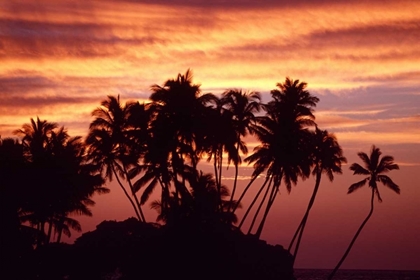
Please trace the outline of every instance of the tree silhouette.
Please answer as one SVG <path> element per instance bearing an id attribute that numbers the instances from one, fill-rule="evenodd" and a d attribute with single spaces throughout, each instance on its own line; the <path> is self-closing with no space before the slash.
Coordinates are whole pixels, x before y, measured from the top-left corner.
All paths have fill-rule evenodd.
<path id="1" fill-rule="evenodd" d="M 198 146 L 200 155 L 204 153 L 208 155 L 207 161 L 209 162 L 213 159 L 213 164 L 215 180 L 219 194 L 219 198 L 221 198 L 223 161 L 223 154 L 226 153 L 228 162 L 232 161 L 238 163 L 240 159 L 238 151 L 236 147 L 237 140 L 237 136 L 234 125 L 233 118 L 233 113 L 225 108 L 222 100 L 217 100 L 217 106 L 214 108 L 207 108 L 207 112 L 203 120 L 203 130 L 200 131 Z M 222 204 L 219 200 L 219 210 L 222 211 Z M 241 146 L 244 150 L 247 147 L 241 144 Z"/>
<path id="2" fill-rule="evenodd" d="M 208 225 L 211 224 L 215 225 L 222 224 L 231 224 L 236 222 L 236 216 L 227 210 L 230 206 L 231 203 L 236 203 L 236 201 L 231 202 L 229 198 L 229 191 L 223 184 L 220 191 L 212 174 L 204 174 L 193 170 L 187 174 L 191 187 L 190 196 L 185 197 L 181 200 L 175 198 L 173 193 L 169 200 L 169 206 L 166 212 L 162 212 L 162 202 L 157 200 L 152 203 L 152 209 L 158 210 L 158 220 L 166 221 L 166 224 L 172 225 L 182 223 L 197 225 L 204 223 Z M 219 204 L 221 200 L 223 211 L 219 211 Z"/>
<path id="3" fill-rule="evenodd" d="M 285 82 L 276 84 L 280 88 L 270 91 L 273 98 L 265 107 L 268 115 L 258 118 L 258 124 L 255 128 L 255 133 L 261 144 L 254 149 L 254 153 L 244 160 L 250 163 L 254 162 L 254 170 L 252 178 L 254 178 L 266 170 L 266 180 L 272 181 L 269 178 L 273 177 L 272 186 L 268 185 L 267 190 L 271 187 L 270 195 L 261 221 L 255 236 L 259 238 L 263 229 L 268 214 L 278 192 L 281 181 L 283 180 L 289 193 L 291 190 L 291 185 L 297 183 L 298 177 L 305 178 L 309 176 L 311 163 L 308 145 L 310 137 L 307 127 L 315 125 L 313 111 L 312 107 L 316 106 L 319 99 L 313 96 L 306 90 L 307 84 L 298 80 L 293 80 L 287 77 Z M 265 199 L 260 202 L 263 204 Z"/>
<path id="4" fill-rule="evenodd" d="M 53 227 L 60 235 L 62 224 L 69 220 L 68 215 L 73 214 L 92 215 L 88 207 L 94 204 L 90 197 L 95 193 L 107 193 L 108 189 L 102 187 L 103 181 L 96 166 L 86 161 L 85 149 L 80 137 L 70 137 L 64 127 L 58 128 L 58 124 L 45 121 L 31 119 L 31 124 L 25 124 L 15 133 L 22 136 L 23 153 L 27 166 L 26 170 L 32 181 L 32 188 L 26 188 L 24 203 L 19 210 L 20 219 L 22 223 L 27 222 L 38 229 L 37 246 L 50 243 Z M 44 227 L 48 223 L 48 230 Z M 72 229 L 78 230 L 77 226 Z"/>
<path id="5" fill-rule="evenodd" d="M 152 93 L 150 98 L 153 102 L 151 108 L 153 117 L 150 124 L 150 128 L 153 144 L 156 149 L 150 149 L 157 158 L 149 160 L 155 163 L 159 163 L 159 167 L 171 168 L 171 171 L 165 174 L 171 176 L 170 181 L 162 177 L 162 183 L 166 183 L 164 190 L 170 194 L 169 183 L 171 180 L 175 189 L 175 195 L 174 199 L 182 199 L 182 195 L 188 195 L 184 173 L 186 164 L 195 169 L 199 159 L 198 154 L 199 149 L 197 139 L 197 134 L 202 133 L 202 124 L 206 111 L 206 105 L 215 101 L 217 99 L 211 94 L 201 94 L 199 85 L 192 83 L 192 72 L 188 69 L 184 75 L 178 74 L 177 79 L 170 79 L 165 82 L 163 86 L 155 85 L 151 87 Z"/>
<path id="6" fill-rule="evenodd" d="M 68 217 L 70 214 L 92 216 L 89 206 L 93 206 L 95 203 L 91 198 L 95 193 L 100 194 L 108 193 L 109 189 L 102 187 L 104 181 L 100 173 L 99 167 L 91 162 L 87 162 L 86 152 L 86 148 L 80 137 L 70 137 L 60 129 L 57 138 L 55 132 L 52 133 L 52 139 L 54 155 L 54 163 L 55 169 L 54 180 L 60 183 L 60 189 L 55 198 L 54 213 L 50 219 L 48 234 L 48 240 L 50 240 L 52 227 L 53 225 L 57 236 L 57 242 L 60 242 L 62 233 L 69 237 L 71 236 L 70 229 L 80 232 L 81 227 L 77 220 Z M 68 137 L 59 137 L 63 134 Z"/>
<path id="7" fill-rule="evenodd" d="M 394 157 L 386 155 L 380 159 L 381 153 L 380 149 L 373 145 L 371 149 L 370 158 L 365 152 L 359 152 L 358 155 L 362 160 L 365 166 L 362 166 L 357 163 L 353 163 L 349 168 L 355 173 L 353 174 L 369 176 L 358 182 L 351 185 L 348 190 L 348 195 L 367 184 L 371 189 L 371 201 L 370 199 L 371 208 L 368 215 L 362 223 L 349 245 L 343 256 L 340 260 L 337 265 L 327 279 L 332 279 L 339 268 L 346 258 L 361 231 L 373 213 L 374 205 L 374 197 L 377 197 L 379 202 L 383 202 L 382 201 L 377 184 L 377 182 L 380 182 L 398 194 L 400 194 L 400 188 L 388 176 L 382 174 L 394 170 L 398 170 L 399 166 L 394 163 Z"/>
<path id="8" fill-rule="evenodd" d="M 241 158 L 239 154 L 239 150 L 246 155 L 248 150 L 245 144 L 241 139 L 241 138 L 253 133 L 252 127 L 254 126 L 256 121 L 254 113 L 258 113 L 261 108 L 261 95 L 257 92 L 244 92 L 241 90 L 233 89 L 235 90 L 229 90 L 223 93 L 221 103 L 225 107 L 230 111 L 232 116 L 233 128 L 236 134 L 236 150 L 235 157 L 231 157 L 235 168 L 235 175 L 231 197 L 231 201 L 233 201 L 236 190 L 239 168 L 239 164 L 241 164 Z"/>
<path id="9" fill-rule="evenodd" d="M 138 157 L 133 146 L 133 142 L 127 133 L 130 127 L 129 117 L 130 103 L 122 106 L 118 97 L 108 96 L 108 99 L 101 102 L 101 106 L 93 111 L 92 114 L 95 118 L 90 125 L 89 132 L 86 142 L 89 147 L 89 158 L 95 163 L 100 165 L 105 177 L 112 181 L 114 176 L 133 208 L 139 221 L 145 221 L 144 215 L 129 176 L 128 175 L 128 169 L 132 166 L 137 163 Z M 120 177 L 128 182 L 130 190 L 130 195 L 121 181 Z"/>
<path id="10" fill-rule="evenodd" d="M 21 129 L 16 130 L 15 134 L 22 136 L 23 153 L 26 159 L 31 165 L 31 170 L 32 180 L 36 187 L 28 190 L 28 202 L 22 212 L 23 216 L 23 220 L 30 218 L 30 223 L 36 227 L 38 231 L 37 246 L 43 244 L 47 241 L 45 233 L 45 225 L 53 212 L 54 194 L 54 186 L 51 180 L 45 180 L 48 176 L 49 171 L 53 168 L 52 157 L 51 136 L 58 126 L 56 123 L 47 122 L 46 120 L 42 121 L 37 116 L 37 120 L 30 118 L 30 124 L 24 124 Z"/>
<path id="11" fill-rule="evenodd" d="M 314 203 L 320 185 L 322 173 L 325 173 L 330 181 L 333 181 L 334 177 L 334 173 L 342 174 L 341 164 L 347 162 L 347 161 L 343 154 L 342 150 L 334 134 L 329 133 L 325 130 L 321 130 L 317 127 L 312 136 L 312 141 L 311 148 L 314 167 L 312 173 L 316 177 L 316 181 L 314 189 L 306 211 L 299 226 L 296 231 L 290 244 L 288 249 L 289 253 L 297 236 L 298 236 L 297 243 L 293 254 L 295 262 L 301 240 L 310 211 Z"/>
<path id="12" fill-rule="evenodd" d="M 2 227 L 0 237 L 0 250 L 3 255 L 8 257 L 3 258 L 3 266 L 7 267 L 9 262 L 13 262 L 21 257 L 22 252 L 32 248 L 33 239 L 27 233 L 20 223 L 19 214 L 22 208 L 28 204 L 28 189 L 32 186 L 22 178 L 30 178 L 31 175 L 29 171 L 28 166 L 23 153 L 23 145 L 17 139 L 7 138 L 0 138 L 0 220 Z"/>

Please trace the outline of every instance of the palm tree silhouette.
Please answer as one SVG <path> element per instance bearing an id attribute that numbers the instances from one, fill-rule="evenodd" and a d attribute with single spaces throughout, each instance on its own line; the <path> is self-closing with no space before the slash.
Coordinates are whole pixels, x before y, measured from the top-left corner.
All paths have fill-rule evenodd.
<path id="1" fill-rule="evenodd" d="M 256 121 L 254 114 L 259 112 L 261 108 L 261 95 L 257 92 L 246 92 L 236 89 L 226 91 L 222 95 L 221 104 L 231 112 L 232 118 L 233 128 L 237 135 L 236 138 L 236 152 L 235 157 L 232 157 L 233 163 L 235 167 L 235 175 L 231 197 L 231 201 L 233 201 L 236 189 L 239 170 L 239 166 L 241 163 L 241 158 L 239 154 L 239 149 L 243 154 L 247 154 L 248 149 L 243 141 L 241 141 L 241 137 L 245 137 L 249 134 L 253 134 L 252 128 Z"/>
<path id="2" fill-rule="evenodd" d="M 31 218 L 31 224 L 36 225 L 38 232 L 37 245 L 40 246 L 46 242 L 45 225 L 48 221 L 48 218 L 53 214 L 53 209 L 52 205 L 54 201 L 52 180 L 44 180 L 49 177 L 47 173 L 53 166 L 51 163 L 51 136 L 58 126 L 56 123 L 47 122 L 46 120 L 42 121 L 37 117 L 36 121 L 31 118 L 29 124 L 24 124 L 21 129 L 14 131 L 15 134 L 22 136 L 23 153 L 26 159 L 31 165 L 31 170 L 32 180 L 37 188 L 31 188 L 28 193 L 30 198 L 26 206 L 22 212 L 23 215 Z"/>
<path id="3" fill-rule="evenodd" d="M 31 124 L 23 124 L 22 129 L 16 130 L 16 134 L 22 135 L 23 154 L 27 163 L 27 170 L 34 186 L 27 190 L 25 202 L 19 211 L 21 222 L 28 222 L 32 225 L 36 226 L 39 233 L 37 245 L 46 244 L 50 242 L 53 228 L 59 232 L 61 227 L 58 221 L 67 222 L 69 214 L 92 215 L 88 207 L 94 204 L 90 197 L 95 193 L 107 193 L 108 189 L 102 187 L 103 181 L 96 166 L 86 162 L 85 149 L 80 137 L 70 137 L 64 127 L 58 128 L 57 124 L 44 121 L 31 119 Z M 48 222 L 48 228 L 46 233 L 45 226 Z M 78 230 L 77 226 L 72 228 Z"/>
<path id="4" fill-rule="evenodd" d="M 132 184 L 131 179 L 128 175 L 128 170 L 132 165 L 136 164 L 139 156 L 135 151 L 133 140 L 127 134 L 130 128 L 129 116 L 130 102 L 123 106 L 121 105 L 119 97 L 108 96 L 108 99 L 101 102 L 101 106 L 93 111 L 92 115 L 96 117 L 90 125 L 90 130 L 86 142 L 89 147 L 89 157 L 94 163 L 102 165 L 102 169 L 105 177 L 111 181 L 114 176 L 133 208 L 139 221 L 145 221 L 144 215 Z M 130 196 L 120 179 L 120 177 L 124 179 L 128 182 L 131 194 Z"/>
<path id="5" fill-rule="evenodd" d="M 349 168 L 355 173 L 353 174 L 369 176 L 358 182 L 351 185 L 348 190 L 348 195 L 367 184 L 371 189 L 371 198 L 370 202 L 371 206 L 369 213 L 357 231 L 344 254 L 328 278 L 329 280 L 333 278 L 336 272 L 344 261 L 349 253 L 354 243 L 365 225 L 373 213 L 374 205 L 374 197 L 377 196 L 379 202 L 383 202 L 382 201 L 377 184 L 377 182 L 380 182 L 398 194 L 400 194 L 400 188 L 388 176 L 382 174 L 394 170 L 398 170 L 399 166 L 394 163 L 394 157 L 386 155 L 380 159 L 381 153 L 380 149 L 373 145 L 371 149 L 370 158 L 365 152 L 359 152 L 358 155 L 362 160 L 365 166 L 365 168 L 357 163 L 353 163 Z"/>
<path id="6" fill-rule="evenodd" d="M 54 157 L 54 164 L 56 167 L 55 177 L 57 181 L 61 182 L 60 190 L 57 194 L 54 209 L 54 213 L 50 219 L 48 235 L 48 240 L 50 240 L 52 226 L 54 226 L 54 230 L 57 235 L 57 242 L 60 242 L 62 233 L 69 237 L 71 236 L 70 229 L 80 231 L 81 227 L 77 220 L 68 217 L 70 214 L 92 216 L 89 206 L 93 206 L 95 204 L 91 197 L 95 194 L 104 194 L 109 192 L 109 189 L 103 187 L 104 181 L 100 173 L 99 167 L 90 162 L 86 162 L 86 148 L 80 137 L 69 137 L 66 132 L 67 137 L 59 136 L 63 134 L 61 128 L 56 135 L 53 131 L 52 138 Z"/>
<path id="7" fill-rule="evenodd" d="M 311 148 L 314 167 L 312 173 L 316 177 L 316 181 L 314 189 L 306 211 L 299 226 L 296 231 L 290 244 L 288 249 L 289 253 L 297 236 L 298 236 L 297 243 L 293 254 L 295 262 L 301 240 L 310 211 L 314 203 L 320 185 L 322 173 L 325 173 L 330 181 L 333 181 L 334 177 L 334 173 L 342 174 L 341 164 L 347 162 L 346 158 L 343 156 L 343 152 L 334 134 L 329 133 L 325 130 L 320 130 L 317 126 L 316 129 L 312 136 L 312 140 Z"/>
<path id="8" fill-rule="evenodd" d="M 170 79 L 165 82 L 163 86 L 155 85 L 151 87 L 152 93 L 150 97 L 152 101 L 151 109 L 153 117 L 150 125 L 150 129 L 153 141 L 160 141 L 153 144 L 161 151 L 157 153 L 161 159 L 159 162 L 161 167 L 163 166 L 171 168 L 171 179 L 175 188 L 175 199 L 180 199 L 183 194 L 188 195 L 188 191 L 186 187 L 184 173 L 185 165 L 188 164 L 195 169 L 198 162 L 198 149 L 197 134 L 203 130 L 202 125 L 206 111 L 206 105 L 215 101 L 215 96 L 211 94 L 201 94 L 199 85 L 192 83 L 192 72 L 188 69 L 184 75 L 178 74 L 177 79 Z M 165 157 L 170 159 L 170 164 L 163 162 Z"/>
<path id="9" fill-rule="evenodd" d="M 158 220 L 162 220 L 168 225 L 172 225 L 187 222 L 191 224 L 198 225 L 203 223 L 208 224 L 231 224 L 236 222 L 236 216 L 232 213 L 227 211 L 231 203 L 238 203 L 235 201 L 231 202 L 229 198 L 229 192 L 226 186 L 222 185 L 219 191 L 217 183 L 212 174 L 205 174 L 201 171 L 191 170 L 185 174 L 189 179 L 191 190 L 190 195 L 182 198 L 181 200 L 174 198 L 175 192 L 173 192 L 169 199 L 168 208 L 166 212 L 163 212 L 162 202 L 158 200 L 152 201 L 152 209 L 158 210 Z M 219 204 L 221 200 L 223 211 L 219 211 Z"/>
<path id="10" fill-rule="evenodd" d="M 218 99 L 215 108 L 207 107 L 207 110 L 203 120 L 202 130 L 199 131 L 198 138 L 198 153 L 200 156 L 204 153 L 208 155 L 207 161 L 210 162 L 213 158 L 213 164 L 215 180 L 218 189 L 221 193 L 222 184 L 223 154 L 226 153 L 228 162 L 232 161 L 236 163 L 240 161 L 238 150 L 235 146 L 237 142 L 237 136 L 233 121 L 233 113 L 229 110 L 223 107 L 223 101 Z M 219 210 L 222 211 L 222 204 L 219 200 Z M 246 149 L 246 145 L 241 144 L 242 149 Z M 219 199 L 222 196 L 219 192 Z"/>
<path id="11" fill-rule="evenodd" d="M 284 83 L 277 83 L 278 89 L 272 90 L 271 94 L 274 99 L 264 106 L 267 112 L 266 116 L 258 117 L 258 124 L 254 129 L 255 133 L 261 144 L 254 149 L 254 153 L 244 160 L 250 163 L 254 162 L 254 170 L 252 178 L 254 178 L 266 170 L 266 182 L 270 182 L 273 177 L 271 191 L 269 193 L 270 184 L 267 187 L 266 194 L 270 193 L 264 214 L 256 233 L 256 236 L 259 238 L 263 229 L 267 216 L 279 190 L 280 183 L 283 180 L 289 193 L 291 190 L 291 185 L 297 183 L 298 177 L 305 178 L 309 176 L 311 163 L 308 145 L 310 137 L 307 127 L 315 125 L 312 106 L 313 108 L 319 100 L 317 97 L 313 96 L 306 90 L 307 84 L 298 80 L 293 80 L 287 77 Z M 264 203 L 266 199 L 263 199 L 260 204 Z"/>

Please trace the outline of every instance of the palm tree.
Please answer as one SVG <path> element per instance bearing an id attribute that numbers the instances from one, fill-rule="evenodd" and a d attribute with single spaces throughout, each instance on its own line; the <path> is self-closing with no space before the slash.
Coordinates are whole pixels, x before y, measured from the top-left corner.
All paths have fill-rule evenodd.
<path id="1" fill-rule="evenodd" d="M 162 201 L 159 200 L 152 202 L 152 209 L 158 210 L 158 220 L 161 220 L 170 225 L 186 222 L 198 225 L 202 223 L 209 224 L 231 224 L 236 222 L 236 216 L 227 210 L 230 206 L 231 203 L 237 203 L 236 201 L 230 202 L 229 198 L 229 192 L 226 186 L 222 185 L 220 191 L 212 174 L 204 174 L 195 170 L 189 170 L 192 172 L 186 172 L 186 176 L 189 177 L 189 180 L 191 188 L 190 195 L 180 200 L 174 197 L 175 193 L 172 193 L 168 200 L 169 202 L 169 206 L 166 212 L 163 211 Z M 222 207 L 224 211 L 219 211 L 219 202 L 222 201 Z M 219 191 L 221 195 L 219 199 Z"/>
<path id="2" fill-rule="evenodd" d="M 206 106 L 217 99 L 211 94 L 201 94 L 199 85 L 192 83 L 192 73 L 189 69 L 184 75 L 178 74 L 177 79 L 171 79 L 166 81 L 163 86 L 155 85 L 151 86 L 152 92 L 150 98 L 153 102 L 151 106 L 152 116 L 150 126 L 150 132 L 152 136 L 152 141 L 161 141 L 154 144 L 159 144 L 161 150 L 160 155 L 169 159 L 170 163 L 164 163 L 160 159 L 160 166 L 167 165 L 171 170 L 173 184 L 175 188 L 176 195 L 176 199 L 187 193 L 183 171 L 186 164 L 190 164 L 195 169 L 198 162 L 198 152 L 200 149 L 198 146 L 197 135 L 203 132 L 202 124 L 207 111 Z"/>
<path id="3" fill-rule="evenodd" d="M 343 152 L 334 134 L 329 133 L 325 130 L 321 130 L 316 127 L 316 129 L 312 136 L 313 142 L 311 148 L 314 167 L 312 173 L 316 177 L 316 181 L 314 189 L 306 211 L 299 226 L 296 231 L 288 249 L 289 253 L 298 234 L 299 235 L 293 255 L 295 260 L 306 224 L 310 211 L 313 205 L 320 185 L 322 173 L 325 173 L 330 181 L 333 181 L 334 177 L 334 173 L 342 174 L 341 164 L 347 162 L 346 158 L 343 156 Z"/>
<path id="4" fill-rule="evenodd" d="M 131 137 L 128 137 L 128 132 L 131 124 L 129 120 L 131 104 L 129 102 L 124 106 L 121 105 L 119 97 L 108 96 L 108 99 L 101 102 L 101 107 L 94 110 L 91 114 L 96 117 L 90 125 L 90 130 L 86 142 L 89 147 L 89 157 L 94 163 L 102 165 L 102 169 L 105 177 L 111 181 L 114 176 L 133 208 L 139 221 L 145 221 L 142 209 L 135 192 L 134 188 L 128 175 L 128 169 L 137 162 L 139 155 L 135 152 L 134 143 Z M 120 179 L 120 177 L 127 180 L 130 188 L 131 196 L 127 191 Z"/>
<path id="5" fill-rule="evenodd" d="M 278 83 L 279 90 L 277 89 L 271 91 L 273 100 L 264 106 L 267 112 L 266 116 L 259 117 L 257 121 L 258 125 L 254 129 L 255 133 L 261 144 L 254 149 L 254 154 L 244 160 L 250 163 L 254 162 L 254 172 L 251 178 L 254 178 L 266 170 L 267 180 L 273 176 L 273 182 L 272 187 L 264 214 L 257 231 L 255 235 L 259 238 L 263 229 L 267 216 L 279 190 L 280 183 L 283 180 L 289 193 L 292 184 L 296 184 L 299 177 L 304 179 L 309 176 L 310 170 L 310 159 L 308 145 L 310 137 L 307 127 L 315 125 L 313 112 L 313 108 L 319 100 L 317 97 L 313 96 L 306 90 L 307 84 L 298 80 L 293 80 L 287 77 L 284 83 Z M 263 199 L 260 203 L 265 203 Z"/>
<path id="6" fill-rule="evenodd" d="M 53 226 L 55 231 L 58 235 L 57 242 L 60 242 L 62 232 L 70 237 L 70 229 L 81 231 L 80 224 L 74 219 L 67 216 L 72 215 L 80 215 L 93 216 L 88 206 L 92 206 L 96 203 L 90 198 L 95 194 L 102 194 L 109 193 L 109 189 L 103 187 L 104 181 L 100 173 L 99 167 L 90 162 L 87 162 L 86 152 L 86 148 L 80 137 L 70 137 L 61 140 L 61 137 L 54 137 L 55 133 L 53 134 L 54 152 L 54 161 L 56 168 L 55 172 L 56 180 L 60 182 L 59 190 L 56 196 L 53 216 L 50 219 L 50 227 L 48 233 L 48 241 L 51 237 L 51 230 Z"/>
<path id="7" fill-rule="evenodd" d="M 243 92 L 242 90 L 234 89 L 233 90 L 229 90 L 223 93 L 221 102 L 224 107 L 231 112 L 232 118 L 233 128 L 236 134 L 236 152 L 235 157 L 232 157 L 233 163 L 235 167 L 235 175 L 231 197 L 231 201 L 233 201 L 236 190 L 239 168 L 239 164 L 241 164 L 241 158 L 239 154 L 239 149 L 243 154 L 247 154 L 248 149 L 243 141 L 241 141 L 241 138 L 253 133 L 252 127 L 256 121 L 254 113 L 258 113 L 261 108 L 261 95 L 257 92 Z"/>
<path id="8" fill-rule="evenodd" d="M 90 198 L 95 193 L 105 193 L 109 190 L 102 187 L 103 181 L 96 166 L 86 162 L 85 148 L 80 137 L 70 137 L 64 127 L 58 128 L 57 124 L 41 121 L 38 117 L 37 121 L 31 120 L 31 124 L 24 124 L 22 128 L 15 133 L 22 135 L 23 153 L 26 158 L 29 175 L 33 183 L 33 187 L 27 188 L 24 194 L 26 199 L 19 212 L 21 221 L 26 221 L 37 227 L 39 234 L 38 245 L 46 244 L 50 241 L 53 228 L 58 225 L 56 217 L 60 217 L 64 222 L 69 214 L 92 215 L 87 206 L 95 204 Z M 48 222 L 48 229 L 45 233 L 45 226 Z"/>
<path id="9" fill-rule="evenodd" d="M 208 155 L 207 161 L 210 162 L 213 158 L 213 164 L 215 179 L 219 193 L 219 199 L 221 196 L 223 161 L 223 154 L 226 153 L 228 162 L 232 161 L 236 164 L 239 164 L 240 159 L 237 146 L 237 134 L 233 121 L 234 117 L 232 112 L 223 107 L 223 100 L 218 100 L 216 108 L 208 108 L 206 116 L 203 120 L 203 130 L 199 132 L 198 153 L 198 154 L 205 153 Z M 242 141 L 238 144 L 242 151 L 246 152 L 246 147 Z M 219 203 L 219 210 L 222 211 L 222 205 L 220 200 Z"/>
<path id="10" fill-rule="evenodd" d="M 24 124 L 21 129 L 19 129 L 14 132 L 15 134 L 23 136 L 22 141 L 24 148 L 24 152 L 26 156 L 30 162 L 37 162 L 44 161 L 47 155 L 45 151 L 48 147 L 48 142 L 52 132 L 58 127 L 57 123 L 42 121 L 41 121 L 38 116 L 36 122 L 33 118 L 30 119 L 31 124 Z"/>
<path id="11" fill-rule="evenodd" d="M 371 207 L 369 213 L 357 231 L 350 244 L 339 262 L 327 279 L 332 279 L 339 268 L 346 258 L 361 231 L 373 213 L 374 205 L 374 199 L 375 195 L 380 203 L 382 201 L 377 184 L 377 182 L 380 182 L 398 194 L 400 194 L 400 188 L 388 176 L 382 174 L 394 170 L 398 170 L 399 166 L 394 163 L 394 159 L 392 156 L 386 155 L 380 159 L 381 153 L 380 149 L 373 145 L 371 150 L 370 157 L 365 152 L 359 152 L 358 155 L 362 160 L 365 166 L 362 166 L 357 163 L 353 163 L 350 168 L 355 174 L 368 176 L 360 181 L 351 185 L 348 190 L 348 195 L 367 184 L 371 189 L 371 197 L 370 201 Z"/>
<path id="12" fill-rule="evenodd" d="M 53 210 L 54 194 L 54 190 L 53 180 L 45 180 L 49 175 L 50 170 L 55 166 L 52 164 L 51 141 L 52 135 L 59 125 L 45 121 L 41 121 L 38 116 L 36 120 L 30 118 L 30 124 L 24 124 L 21 129 L 15 130 L 15 134 L 22 136 L 23 153 L 27 161 L 31 166 L 27 169 L 31 171 L 31 179 L 36 187 L 28 189 L 27 195 L 28 200 L 25 206 L 22 210 L 22 214 L 32 217 L 32 222 L 36 227 L 39 233 L 37 243 L 38 246 L 45 243 L 45 225 L 52 214 Z"/>

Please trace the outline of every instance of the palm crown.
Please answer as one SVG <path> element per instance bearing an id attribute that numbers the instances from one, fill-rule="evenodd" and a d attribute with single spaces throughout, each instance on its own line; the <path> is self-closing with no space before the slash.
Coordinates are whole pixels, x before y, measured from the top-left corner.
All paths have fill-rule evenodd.
<path id="1" fill-rule="evenodd" d="M 364 167 L 357 163 L 353 163 L 350 167 L 350 170 L 354 171 L 354 175 L 369 175 L 364 179 L 351 185 L 348 190 L 349 194 L 362 187 L 367 183 L 374 192 L 380 202 L 382 201 L 377 185 L 377 182 L 380 182 L 398 194 L 400 193 L 400 188 L 388 176 L 382 174 L 394 170 L 398 170 L 399 166 L 394 163 L 394 157 L 386 155 L 380 159 L 381 153 L 380 149 L 374 146 L 372 146 L 370 157 L 364 152 L 359 152 L 358 155 L 362 160 L 365 166 Z"/>

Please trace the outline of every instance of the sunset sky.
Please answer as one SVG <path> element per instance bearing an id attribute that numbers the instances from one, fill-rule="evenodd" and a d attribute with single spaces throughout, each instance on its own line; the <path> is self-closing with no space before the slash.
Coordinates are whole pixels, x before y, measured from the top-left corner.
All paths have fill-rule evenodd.
<path id="1" fill-rule="evenodd" d="M 331 184 L 324 177 L 319 195 L 309 219 L 296 265 L 302 268 L 334 268 L 357 229 L 369 211 L 370 193 L 367 186 L 347 196 L 347 187 L 364 178 L 352 175 L 348 167 L 351 163 L 360 161 L 356 154 L 360 151 L 368 153 L 373 143 L 387 155 L 393 155 L 401 170 L 388 174 L 401 188 L 400 196 L 380 185 L 383 203 L 376 203 L 373 215 L 342 268 L 401 269 L 420 269 L 420 185 L 417 177 L 420 173 L 420 1 L 397 1 L 375 0 L 370 1 L 304 0 L 291 1 L 281 0 L 262 1 L 146 0 L 59 1 L 53 0 L 0 0 L 0 134 L 2 138 L 13 136 L 13 131 L 36 116 L 66 126 L 71 135 L 86 135 L 93 111 L 107 95 L 120 95 L 123 100 L 148 100 L 151 84 L 160 84 L 189 68 L 193 70 L 195 83 L 200 83 L 202 92 L 220 93 L 229 88 L 260 91 L 264 101 L 269 100 L 269 92 L 287 77 L 307 82 L 309 91 L 321 99 L 314 114 L 319 127 L 335 133 L 349 163 Z M 293 188 L 290 196 L 283 187 L 270 215 L 262 237 L 270 243 L 287 247 L 307 205 L 315 180 L 311 178 Z M 95 197 L 97 204 L 93 210 L 94 218 L 80 218 L 84 230 L 93 230 L 101 220 L 122 220 L 135 215 L 120 190 L 110 183 L 111 194 Z M 154 210 L 146 210 L 150 222 L 155 218 Z M 242 175 L 247 176 L 253 170 L 245 165 Z"/>

